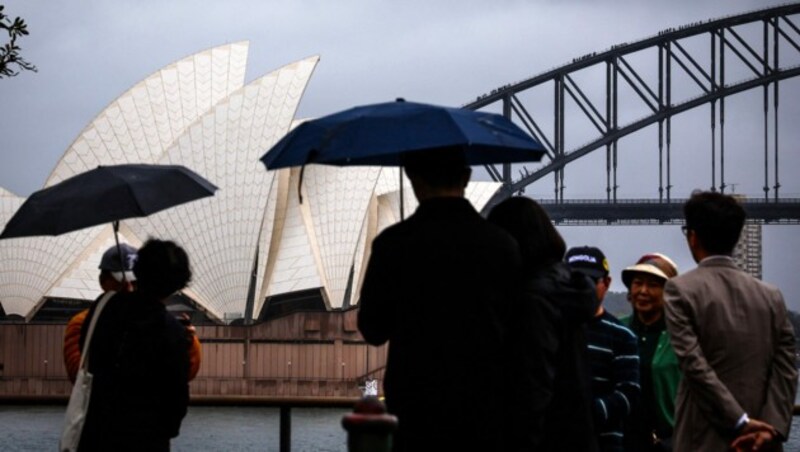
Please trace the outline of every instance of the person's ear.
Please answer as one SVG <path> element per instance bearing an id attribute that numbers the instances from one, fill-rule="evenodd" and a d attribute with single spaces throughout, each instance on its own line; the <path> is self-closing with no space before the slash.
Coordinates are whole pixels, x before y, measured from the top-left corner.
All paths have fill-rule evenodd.
<path id="1" fill-rule="evenodd" d="M 698 238 L 697 235 L 694 230 L 689 229 L 688 231 L 687 229 L 687 238 L 689 242 L 690 246 L 694 248 L 697 247 L 698 242 Z"/>

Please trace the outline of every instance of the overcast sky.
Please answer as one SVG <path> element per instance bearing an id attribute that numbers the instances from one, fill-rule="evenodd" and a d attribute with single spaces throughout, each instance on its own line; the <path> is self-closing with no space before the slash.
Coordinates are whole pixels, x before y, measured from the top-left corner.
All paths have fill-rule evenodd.
<path id="1" fill-rule="evenodd" d="M 174 61 L 207 48 L 241 40 L 251 41 L 246 82 L 286 64 L 314 54 L 322 56 L 301 104 L 298 117 L 313 117 L 361 104 L 404 98 L 415 101 L 458 106 L 499 86 L 527 78 L 582 55 L 656 34 L 661 29 L 786 3 L 772 0 L 674 0 L 670 2 L 647 0 L 503 0 L 491 2 L 474 0 L 334 1 L 315 0 L 198 2 L 194 1 L 102 1 L 56 2 L 24 0 L 1 1 L 7 14 L 25 18 L 31 34 L 20 41 L 24 56 L 39 67 L 39 71 L 0 81 L 0 186 L 24 197 L 41 187 L 55 164 L 86 124 L 121 94 L 153 72 Z M 676 259 L 684 272 L 694 266 L 677 227 L 561 227 L 570 245 L 595 244 L 606 250 L 617 280 L 613 290 L 623 290 L 617 272 L 647 251 L 663 251 Z M 794 256 L 800 255 L 800 232 L 796 226 L 776 226 L 764 228 L 764 279 L 781 286 L 792 308 L 800 310 L 800 285 Z M 573 197 L 603 197 L 604 172 L 583 178 L 594 166 L 604 166 L 604 156 L 597 154 L 567 171 L 568 194 Z M 641 181 L 652 179 L 653 163 L 628 157 L 621 190 L 621 197 L 654 197 L 656 186 Z M 676 153 L 676 197 L 688 194 L 694 187 L 708 188 L 709 180 L 684 169 L 695 164 L 694 152 Z M 731 113 L 732 131 L 760 124 L 760 91 L 729 101 L 730 112 L 752 102 L 755 116 L 739 113 L 742 126 L 736 126 L 737 113 Z M 762 180 L 750 177 L 751 166 L 744 164 L 732 169 L 728 181 L 741 185 L 737 191 L 757 197 Z M 783 166 L 796 168 L 798 133 L 793 127 L 781 127 L 784 146 Z M 696 132 L 679 132 L 677 124 L 699 122 L 707 130 L 708 110 L 676 120 L 675 144 L 693 139 Z M 782 169 L 783 194 L 800 197 L 800 182 L 790 179 L 791 171 Z M 798 111 L 782 100 L 782 123 L 797 123 Z M 552 178 L 529 189 L 528 194 L 551 197 Z M 798 83 L 782 85 L 782 99 L 797 97 Z M 756 144 L 762 139 L 756 127 L 752 134 Z"/>

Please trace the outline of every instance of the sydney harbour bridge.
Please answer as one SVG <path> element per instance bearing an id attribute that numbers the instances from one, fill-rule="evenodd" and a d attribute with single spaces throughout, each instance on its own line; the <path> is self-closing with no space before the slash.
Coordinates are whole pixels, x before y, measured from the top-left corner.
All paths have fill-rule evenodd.
<path id="1" fill-rule="evenodd" d="M 654 224 L 682 222 L 681 206 L 684 200 L 673 196 L 675 174 L 703 172 L 692 181 L 694 187 L 735 194 L 736 183 L 728 176 L 735 168 L 746 174 L 751 183 L 758 178 L 761 192 L 742 199 L 751 219 L 761 224 L 800 224 L 800 198 L 782 196 L 781 178 L 796 178 L 794 165 L 781 171 L 782 160 L 790 161 L 800 154 L 800 138 L 783 136 L 795 132 L 798 116 L 782 117 L 781 101 L 789 106 L 800 100 L 800 91 L 787 80 L 800 74 L 800 3 L 666 29 L 640 41 L 618 44 L 607 50 L 576 57 L 568 63 L 522 81 L 507 84 L 480 95 L 463 107 L 500 112 L 520 125 L 544 145 L 547 153 L 537 167 L 502 165 L 485 167 L 491 178 L 504 184 L 485 209 L 508 197 L 525 192 L 526 188 L 547 178 L 553 178 L 552 196 L 541 201 L 554 220 L 561 224 Z M 565 195 L 567 173 L 581 161 L 604 152 L 601 168 L 604 172 L 604 192 L 593 199 L 571 199 Z M 634 153 L 650 153 L 653 194 L 649 199 L 625 199 L 619 195 L 621 169 Z M 746 131 L 726 127 L 727 118 L 741 115 L 740 108 L 748 109 L 759 125 Z M 706 135 L 701 139 L 693 138 L 695 146 L 674 146 L 674 137 L 683 133 L 696 134 L 697 124 Z M 693 110 L 692 132 L 682 132 L 676 123 Z M 760 95 L 757 102 L 734 103 L 735 97 L 755 92 Z M 625 140 L 637 139 L 636 150 L 624 154 L 620 149 Z M 756 145 L 740 149 L 741 133 L 748 133 Z M 696 120 L 699 109 L 706 110 L 704 121 Z M 582 184 L 582 173 L 571 184 Z"/>

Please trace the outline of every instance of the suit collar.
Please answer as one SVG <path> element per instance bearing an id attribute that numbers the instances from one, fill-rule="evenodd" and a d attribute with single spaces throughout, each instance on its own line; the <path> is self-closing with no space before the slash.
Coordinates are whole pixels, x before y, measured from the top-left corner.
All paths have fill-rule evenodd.
<path id="1" fill-rule="evenodd" d="M 698 267 L 726 267 L 730 268 L 739 269 L 735 261 L 731 256 L 723 255 L 713 255 L 705 258 L 699 262 Z"/>

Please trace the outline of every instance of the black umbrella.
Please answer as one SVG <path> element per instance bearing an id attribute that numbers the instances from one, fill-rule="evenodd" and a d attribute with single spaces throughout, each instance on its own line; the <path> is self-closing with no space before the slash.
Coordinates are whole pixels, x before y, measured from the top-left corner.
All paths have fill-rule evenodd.
<path id="1" fill-rule="evenodd" d="M 99 166 L 92 170 L 76 175 L 57 184 L 34 193 L 24 202 L 5 226 L 0 239 L 33 236 L 53 236 L 109 222 L 113 223 L 116 243 L 119 249 L 118 231 L 120 219 L 143 217 L 171 207 L 213 195 L 217 187 L 188 168 L 177 165 L 124 164 L 112 166 Z"/>
<path id="2" fill-rule="evenodd" d="M 135 217 L 143 217 L 176 205 L 213 195 L 217 187 L 184 166 L 167 165 L 126 164 L 111 166 L 99 166 L 92 170 L 76 175 L 57 184 L 34 193 L 26 200 L 9 221 L 0 235 L 0 239 L 43 235 L 54 236 L 88 227 Z"/>

